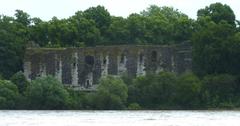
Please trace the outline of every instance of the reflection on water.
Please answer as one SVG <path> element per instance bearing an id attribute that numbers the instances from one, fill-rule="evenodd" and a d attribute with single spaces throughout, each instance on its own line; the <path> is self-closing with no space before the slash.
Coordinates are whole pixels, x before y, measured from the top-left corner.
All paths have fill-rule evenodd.
<path id="1" fill-rule="evenodd" d="M 240 111 L 0 111 L 0 126 L 240 126 Z"/>

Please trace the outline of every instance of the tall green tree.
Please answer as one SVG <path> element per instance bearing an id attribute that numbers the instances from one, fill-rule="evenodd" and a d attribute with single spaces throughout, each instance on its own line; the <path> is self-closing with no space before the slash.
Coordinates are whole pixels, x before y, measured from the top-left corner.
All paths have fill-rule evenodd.
<path id="1" fill-rule="evenodd" d="M 145 40 L 146 26 L 146 22 L 147 24 L 146 18 L 138 14 L 131 14 L 127 19 L 127 28 L 129 32 L 129 44 L 143 44 L 147 43 L 146 38 Z"/>
<path id="2" fill-rule="evenodd" d="M 30 15 L 25 12 L 21 10 L 16 10 L 15 16 L 16 18 L 16 22 L 20 23 L 25 26 L 29 26 L 31 22 Z"/>
<path id="3" fill-rule="evenodd" d="M 214 23 L 219 23 L 223 20 L 227 22 L 227 23 L 232 25 L 235 26 L 235 15 L 233 11 L 230 6 L 229 6 L 225 4 L 223 5 L 222 3 L 216 2 L 218 3 L 214 3 L 209 6 L 208 6 L 203 9 L 198 10 L 197 14 L 198 18 L 198 19 L 204 17 L 210 17 L 212 21 L 216 22 Z"/>
<path id="4" fill-rule="evenodd" d="M 74 16 L 73 16 L 69 19 L 73 26 L 74 27 L 76 28 L 75 31 L 76 36 L 74 37 L 76 38 L 75 45 L 78 45 L 82 43 L 87 46 L 93 46 L 97 45 L 100 41 L 101 39 L 101 33 L 97 26 L 96 22 L 92 19 L 87 19 L 87 18 L 83 16 L 83 12 L 79 11 L 77 12 L 76 12 Z"/>
<path id="5" fill-rule="evenodd" d="M 192 39 L 193 45 L 193 60 L 194 70 L 198 75 L 202 75 L 220 73 L 239 74 L 238 70 L 240 67 L 238 63 L 236 62 L 240 60 L 239 53 L 240 55 L 240 43 L 238 37 L 238 32 L 235 23 L 235 18 L 234 14 L 229 6 L 220 4 L 221 3 L 215 3 L 204 9 L 200 9 L 198 13 L 198 18 L 197 22 L 196 31 L 193 35 Z"/>
<path id="6" fill-rule="evenodd" d="M 96 6 L 98 7 L 91 7 L 83 12 L 83 16 L 87 19 L 91 19 L 91 20 L 95 21 L 95 22 L 97 26 L 97 28 L 99 28 L 102 35 L 105 35 L 107 30 L 109 27 L 111 23 L 111 18 L 110 14 L 105 7 L 101 6 Z"/>
<path id="7" fill-rule="evenodd" d="M 0 16 L 0 60 L 0 72 L 4 78 L 9 78 L 15 73 L 21 70 L 22 68 L 22 61 L 24 53 L 25 45 L 27 39 L 25 37 L 25 28 L 19 27 L 18 23 L 16 22 L 15 22 L 14 18 L 6 16 Z"/>
<path id="8" fill-rule="evenodd" d="M 32 19 L 33 25 L 31 25 L 29 30 L 30 34 L 30 40 L 36 43 L 40 46 L 42 47 L 47 46 L 49 41 L 50 41 L 49 38 L 49 30 L 48 32 L 49 23 L 41 20 L 42 19 L 36 18 L 34 18 Z"/>
<path id="9" fill-rule="evenodd" d="M 111 23 L 109 27 L 107 35 L 108 43 L 105 44 L 111 45 L 126 44 L 130 43 L 129 42 L 129 37 L 130 39 L 129 30 L 127 28 L 127 23 L 128 23 L 126 19 L 121 17 L 112 17 L 111 19 Z"/>
<path id="10" fill-rule="evenodd" d="M 157 44 L 168 44 L 177 43 L 188 40 L 192 34 L 194 23 L 194 21 L 188 18 L 188 16 L 180 12 L 176 9 L 169 7 L 163 6 L 165 7 L 159 7 L 155 5 L 152 5 L 141 13 L 142 15 L 143 16 L 148 18 L 147 24 L 148 34 L 148 41 Z"/>
<path id="11" fill-rule="evenodd" d="M 193 58 L 194 68 L 197 73 L 201 75 L 215 73 L 231 73 L 235 74 L 240 72 L 236 69 L 239 68 L 239 64 L 235 61 L 239 60 L 239 58 L 238 54 L 240 53 L 238 50 L 240 49 L 239 46 L 239 40 L 235 39 L 234 41 L 235 35 L 235 28 L 231 25 L 226 22 L 222 21 L 221 23 L 217 24 L 213 22 L 211 22 L 205 27 L 201 28 L 198 32 L 194 34 L 193 39 Z"/>

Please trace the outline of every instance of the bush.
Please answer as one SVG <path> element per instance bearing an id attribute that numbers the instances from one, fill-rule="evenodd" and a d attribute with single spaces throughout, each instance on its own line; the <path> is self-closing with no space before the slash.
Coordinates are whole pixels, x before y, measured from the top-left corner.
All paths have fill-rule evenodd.
<path id="1" fill-rule="evenodd" d="M 131 103 L 130 105 L 129 103 L 128 109 L 131 110 L 140 110 L 141 108 L 141 106 L 137 103 Z"/>
<path id="2" fill-rule="evenodd" d="M 56 79 L 50 76 L 46 76 L 48 77 L 37 78 L 37 79 L 32 81 L 31 83 L 28 87 L 26 92 L 26 96 L 28 101 L 28 105 L 29 109 L 67 109 L 70 101 L 69 94 L 67 91 L 60 82 Z"/>
<path id="3" fill-rule="evenodd" d="M 162 72 L 157 75 L 151 75 L 143 76 L 139 77 L 134 80 L 132 85 L 129 86 L 129 99 L 128 99 L 130 103 L 135 103 L 133 102 L 139 103 L 142 107 L 152 109 L 164 108 L 165 107 L 172 106 L 174 101 L 175 93 L 176 77 L 174 74 L 167 72 Z"/>
<path id="4" fill-rule="evenodd" d="M 235 77 L 231 75 L 227 74 L 222 74 L 218 75 L 209 75 L 204 77 L 203 80 L 203 87 L 206 93 L 207 91 L 208 95 L 205 95 L 205 101 L 208 105 L 209 106 L 217 107 L 221 102 L 225 102 L 224 104 L 226 104 L 226 102 L 229 102 L 233 101 L 235 98 L 235 94 L 237 87 L 237 82 Z"/>
<path id="5" fill-rule="evenodd" d="M 231 109 L 235 108 L 234 104 L 231 102 L 222 102 L 224 103 L 220 103 L 218 107 L 224 109 Z"/>
<path id="6" fill-rule="evenodd" d="M 108 76 L 106 77 L 105 77 L 100 80 L 100 84 L 96 93 L 95 93 L 88 95 L 88 98 L 90 98 L 90 101 L 92 105 L 95 109 L 123 109 L 125 108 L 125 104 L 127 100 L 128 94 L 127 95 L 128 89 L 126 85 L 123 81 L 123 80 L 117 77 L 112 76 Z"/>
<path id="7" fill-rule="evenodd" d="M 19 72 L 15 74 L 9 79 L 18 87 L 19 92 L 22 93 L 24 92 L 29 84 L 29 83 L 23 73 L 24 72 Z"/>
<path id="8" fill-rule="evenodd" d="M 84 109 L 84 105 L 86 101 L 85 99 L 86 95 L 86 93 L 84 92 L 75 91 L 72 89 L 68 89 L 68 91 L 70 95 L 70 100 L 69 109 L 75 109 L 79 110 L 80 109 Z"/>
<path id="9" fill-rule="evenodd" d="M 198 77 L 191 73 L 185 73 L 178 78 L 178 82 L 176 86 L 177 91 L 176 94 L 176 105 L 180 105 L 182 108 L 187 109 L 196 108 L 200 107 L 201 100 L 200 99 L 200 95 L 202 86 L 201 82 Z"/>
<path id="10" fill-rule="evenodd" d="M 16 85 L 15 85 L 10 81 L 4 80 L 0 80 L 0 109 L 16 109 L 16 107 L 17 101 L 19 97 L 19 93 L 17 88 Z"/>

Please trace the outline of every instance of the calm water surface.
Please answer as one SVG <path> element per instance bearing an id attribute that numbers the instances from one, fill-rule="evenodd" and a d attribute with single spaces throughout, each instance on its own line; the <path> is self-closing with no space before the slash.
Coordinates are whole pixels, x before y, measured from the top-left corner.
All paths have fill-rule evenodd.
<path id="1" fill-rule="evenodd" d="M 240 126 L 240 111 L 0 111 L 0 126 Z"/>

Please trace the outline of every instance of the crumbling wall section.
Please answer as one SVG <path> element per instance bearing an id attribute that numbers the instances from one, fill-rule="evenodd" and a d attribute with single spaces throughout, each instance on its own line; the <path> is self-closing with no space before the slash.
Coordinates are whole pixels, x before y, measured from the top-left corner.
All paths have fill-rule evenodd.
<path id="1" fill-rule="evenodd" d="M 57 78 L 61 82 L 67 86 L 73 87 L 80 90 L 94 90 L 97 86 L 101 77 L 109 75 L 115 75 L 120 76 L 126 74 L 130 77 L 142 76 L 148 74 L 154 74 L 158 73 L 162 71 L 168 71 L 178 73 L 182 73 L 186 71 L 191 71 L 192 67 L 192 50 L 190 44 L 186 43 L 181 45 L 163 46 L 149 46 L 151 45 L 145 46 L 104 46 L 81 48 L 31 48 L 27 49 L 24 62 L 24 73 L 26 77 L 30 80 L 34 79 L 41 76 L 51 75 Z"/>

